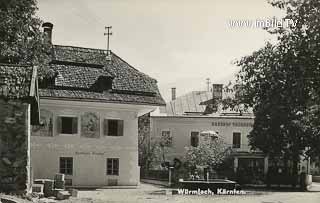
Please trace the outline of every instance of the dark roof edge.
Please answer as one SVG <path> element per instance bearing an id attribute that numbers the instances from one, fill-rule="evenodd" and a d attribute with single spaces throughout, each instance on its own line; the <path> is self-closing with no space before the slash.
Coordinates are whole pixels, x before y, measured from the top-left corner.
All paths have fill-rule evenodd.
<path id="1" fill-rule="evenodd" d="M 109 101 L 102 99 L 87 99 L 79 98 L 79 99 L 63 97 L 56 97 L 40 96 L 41 99 L 61 100 L 72 101 L 90 102 L 101 102 L 105 103 L 120 104 L 129 104 L 142 105 L 159 106 L 165 106 L 165 104 L 157 103 L 138 102 L 129 102 Z"/>

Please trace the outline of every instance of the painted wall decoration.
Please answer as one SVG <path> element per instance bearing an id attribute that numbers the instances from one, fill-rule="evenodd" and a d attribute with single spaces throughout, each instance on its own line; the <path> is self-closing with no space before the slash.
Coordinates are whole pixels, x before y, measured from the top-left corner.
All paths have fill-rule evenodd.
<path id="1" fill-rule="evenodd" d="M 81 135 L 82 137 L 93 138 L 99 138 L 100 136 L 100 121 L 99 116 L 95 113 L 91 112 L 87 112 L 81 116 Z"/>
<path id="2" fill-rule="evenodd" d="M 40 121 L 41 125 L 37 126 L 32 126 L 32 135 L 35 136 L 45 136 L 52 137 L 53 135 L 53 113 L 50 111 L 45 109 L 41 109 L 40 112 Z"/>

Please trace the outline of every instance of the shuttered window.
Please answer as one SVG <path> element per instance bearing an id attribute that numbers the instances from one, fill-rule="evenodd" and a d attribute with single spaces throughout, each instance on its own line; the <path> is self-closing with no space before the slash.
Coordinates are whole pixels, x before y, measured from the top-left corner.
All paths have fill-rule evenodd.
<path id="1" fill-rule="evenodd" d="M 57 130 L 59 134 L 77 134 L 78 132 L 78 118 L 76 117 L 64 117 L 62 116 L 57 118 Z"/>
<path id="2" fill-rule="evenodd" d="M 104 119 L 104 135 L 107 136 L 123 136 L 123 127 L 124 129 L 123 122 L 124 124 L 123 120 L 108 119 Z"/>

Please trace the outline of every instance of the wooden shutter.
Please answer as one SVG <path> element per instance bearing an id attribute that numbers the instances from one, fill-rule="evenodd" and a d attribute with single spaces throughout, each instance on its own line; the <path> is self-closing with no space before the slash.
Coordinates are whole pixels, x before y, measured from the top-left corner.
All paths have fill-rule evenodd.
<path id="1" fill-rule="evenodd" d="M 117 136 L 123 136 L 123 129 L 124 127 L 123 122 L 124 124 L 123 120 L 118 120 L 118 127 Z"/>
<path id="2" fill-rule="evenodd" d="M 57 132 L 58 134 L 62 133 L 62 121 L 61 117 L 57 117 Z"/>
<path id="3" fill-rule="evenodd" d="M 72 119 L 72 134 L 77 134 L 78 132 L 78 121 L 77 123 L 78 119 L 79 118 L 75 117 L 73 118 Z"/>
<path id="4" fill-rule="evenodd" d="M 104 119 L 103 124 L 103 132 L 104 136 L 108 136 L 108 119 Z"/>

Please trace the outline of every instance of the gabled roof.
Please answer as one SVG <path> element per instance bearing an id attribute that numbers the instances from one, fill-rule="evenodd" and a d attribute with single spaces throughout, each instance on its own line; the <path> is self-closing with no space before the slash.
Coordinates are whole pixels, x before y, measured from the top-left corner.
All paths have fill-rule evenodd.
<path id="1" fill-rule="evenodd" d="M 27 102 L 31 104 L 31 124 L 39 124 L 39 104 L 37 76 L 37 67 L 28 66 L 13 64 L 0 64 L 0 98 L 7 100 L 20 100 L 24 102 Z"/>
<path id="2" fill-rule="evenodd" d="M 114 53 L 110 51 L 110 56 L 107 55 L 107 50 L 86 48 L 69 46 L 53 45 L 52 50 L 52 62 L 50 63 L 51 69 L 56 72 L 55 84 L 54 87 L 40 89 L 40 97 L 49 97 L 69 99 L 80 99 L 95 100 L 101 102 L 113 102 L 155 105 L 164 105 L 165 103 L 159 92 L 156 80 L 139 71 L 130 65 Z M 112 87 L 110 91 L 98 92 L 94 91 L 91 87 L 98 82 L 97 80 L 102 77 L 112 79 Z"/>

